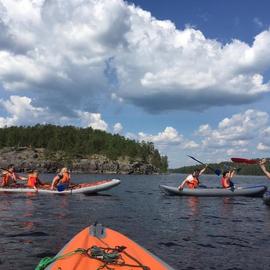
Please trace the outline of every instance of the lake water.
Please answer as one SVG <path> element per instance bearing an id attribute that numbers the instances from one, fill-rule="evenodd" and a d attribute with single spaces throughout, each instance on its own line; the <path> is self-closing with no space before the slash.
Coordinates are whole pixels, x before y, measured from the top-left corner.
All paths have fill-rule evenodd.
<path id="1" fill-rule="evenodd" d="M 209 269 L 228 270 L 269 269 L 270 263 L 270 207 L 264 205 L 261 198 L 238 197 L 232 198 L 205 198 L 166 196 L 159 191 L 159 184 L 178 185 L 185 175 L 153 175 L 155 176 L 115 175 L 73 175 L 73 182 L 88 182 L 108 178 L 118 178 L 122 180 L 121 185 L 98 196 L 72 195 L 59 196 L 48 194 L 0 194 L 0 269 L 18 269 L 23 270 L 35 268 L 41 258 L 54 255 L 77 233 L 85 227 L 97 221 L 128 236 L 161 258 L 176 269 Z M 270 181 L 263 177 L 235 177 L 235 184 L 261 184 L 270 185 Z M 218 186 L 220 179 L 216 176 L 201 176 L 202 184 Z M 53 176 L 44 175 L 42 179 L 49 179 Z"/>

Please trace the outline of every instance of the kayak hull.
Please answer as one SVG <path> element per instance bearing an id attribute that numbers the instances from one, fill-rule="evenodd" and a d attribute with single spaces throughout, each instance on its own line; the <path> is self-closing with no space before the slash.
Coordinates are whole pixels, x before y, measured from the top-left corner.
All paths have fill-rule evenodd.
<path id="1" fill-rule="evenodd" d="M 118 179 L 110 179 L 108 180 L 104 180 L 92 183 L 85 183 L 76 185 L 75 184 L 73 188 L 70 188 L 66 190 L 61 191 L 55 190 L 50 190 L 49 186 L 45 188 L 38 188 L 38 193 L 51 194 L 81 194 L 79 193 L 86 194 L 91 194 L 110 189 L 120 184 L 122 182 Z M 36 190 L 32 188 L 19 186 L 20 187 L 0 187 L 0 192 L 25 193 L 34 193 L 37 191 Z"/>
<path id="2" fill-rule="evenodd" d="M 45 268 L 45 270 L 72 269 L 80 270 L 91 269 L 137 270 L 139 269 L 160 270 L 175 270 L 160 259 L 130 239 L 116 231 L 103 227 L 100 223 L 86 228 L 79 233 L 70 240 L 54 258 L 61 256 L 63 259 L 56 260 Z M 88 250 L 92 250 L 93 247 L 108 249 L 109 248 L 113 249 L 117 247 L 125 247 L 124 252 L 119 252 L 121 258 L 114 263 L 108 263 L 107 267 L 102 267 L 104 263 L 103 259 L 98 260 L 86 254 L 73 254 L 70 256 L 64 256 L 78 249 Z M 143 268 L 140 266 L 146 266 L 149 268 Z"/>
<path id="3" fill-rule="evenodd" d="M 182 191 L 178 190 L 178 188 L 164 185 L 160 185 L 160 189 L 169 195 L 187 196 L 206 197 L 225 197 L 230 196 L 228 197 L 237 196 L 258 196 L 258 197 L 262 196 L 267 189 L 267 187 L 263 185 L 254 186 L 242 187 L 238 187 L 232 190 L 233 189 L 215 188 L 202 188 L 192 189 L 184 188 Z"/>

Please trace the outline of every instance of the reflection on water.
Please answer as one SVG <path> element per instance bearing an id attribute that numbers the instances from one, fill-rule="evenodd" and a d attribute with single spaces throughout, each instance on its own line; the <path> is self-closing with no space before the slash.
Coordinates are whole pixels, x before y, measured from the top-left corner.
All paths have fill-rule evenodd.
<path id="1" fill-rule="evenodd" d="M 187 203 L 190 210 L 191 215 L 194 216 L 198 216 L 199 212 L 199 204 L 198 206 L 200 198 L 196 197 L 187 197 Z"/>
<path id="2" fill-rule="evenodd" d="M 122 184 L 114 189 L 104 192 L 104 196 L 64 195 L 59 196 L 48 194 L 0 194 L 0 255 L 0 269 L 34 269 L 40 258 L 53 255 L 80 230 L 92 223 L 98 221 L 125 234 L 157 255 L 177 269 L 269 269 L 270 257 L 265 252 L 269 249 L 270 213 L 270 207 L 265 206 L 260 198 L 205 198 L 166 196 L 159 191 L 158 184 L 165 184 L 176 186 L 184 176 L 175 175 L 147 176 L 120 176 Z M 73 175 L 73 182 L 83 182 L 87 179 L 92 180 L 108 178 L 111 176 L 83 175 L 77 176 Z M 241 178 L 241 183 L 250 184 L 269 183 L 263 178 Z M 203 183 L 207 185 L 212 184 L 217 180 L 214 176 L 204 176 Z"/>

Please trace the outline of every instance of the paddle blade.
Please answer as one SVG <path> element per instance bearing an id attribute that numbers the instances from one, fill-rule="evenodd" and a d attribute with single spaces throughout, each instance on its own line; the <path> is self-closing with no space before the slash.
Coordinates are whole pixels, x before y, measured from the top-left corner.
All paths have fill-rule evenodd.
<path id="1" fill-rule="evenodd" d="M 215 169 L 215 171 L 214 171 L 217 176 L 221 176 L 219 175 L 223 172 L 219 169 Z"/>
<path id="2" fill-rule="evenodd" d="M 256 160 L 251 159 L 239 158 L 231 158 L 232 161 L 236 163 L 240 163 L 251 164 L 256 164 L 259 162 Z"/>

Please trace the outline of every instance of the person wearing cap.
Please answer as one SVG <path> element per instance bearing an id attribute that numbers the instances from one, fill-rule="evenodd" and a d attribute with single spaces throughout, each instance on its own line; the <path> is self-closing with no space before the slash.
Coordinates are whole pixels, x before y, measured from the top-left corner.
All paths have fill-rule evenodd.
<path id="1" fill-rule="evenodd" d="M 194 170 L 194 172 L 186 177 L 185 179 L 178 188 L 180 190 L 182 190 L 186 184 L 190 189 L 194 189 L 198 187 L 200 183 L 199 177 L 204 173 L 208 165 L 206 165 L 203 169 L 199 170 L 199 169 Z"/>
<path id="2" fill-rule="evenodd" d="M 57 185 L 62 184 L 60 185 L 64 186 L 66 190 L 69 186 L 70 182 L 71 179 L 69 170 L 65 167 L 63 167 L 60 172 L 60 173 L 55 176 L 52 182 L 51 186 L 51 190 L 55 189 Z"/>
<path id="3" fill-rule="evenodd" d="M 2 176 L 1 174 L 2 181 L 1 186 L 4 187 L 15 185 L 17 180 L 27 180 L 27 178 L 25 177 L 19 176 L 15 171 L 14 166 L 15 165 L 11 164 L 6 168 L 8 169 L 2 169 Z"/>

